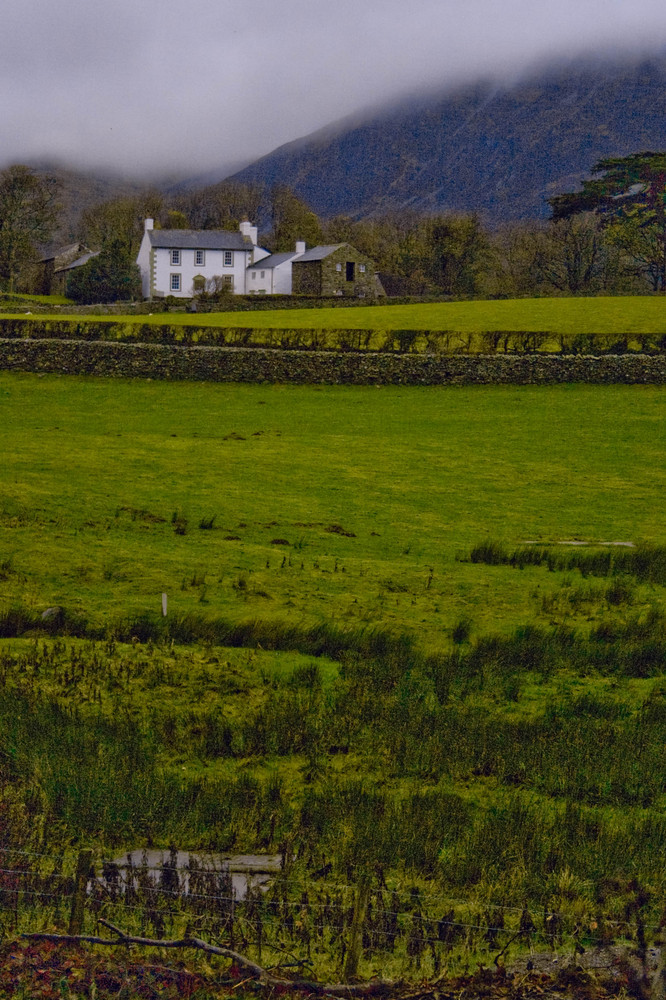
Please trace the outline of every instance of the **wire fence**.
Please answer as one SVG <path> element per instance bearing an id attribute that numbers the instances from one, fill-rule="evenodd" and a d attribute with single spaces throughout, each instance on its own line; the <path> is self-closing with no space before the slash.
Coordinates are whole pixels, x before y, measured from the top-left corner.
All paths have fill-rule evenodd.
<path id="1" fill-rule="evenodd" d="M 512 945 L 533 950 L 571 949 L 572 954 L 618 941 L 636 940 L 659 929 L 655 923 L 647 923 L 636 894 L 627 900 L 624 919 L 610 918 L 599 912 L 570 912 L 493 902 L 462 900 L 420 885 L 404 883 L 388 887 L 382 875 L 360 872 L 356 883 L 291 869 L 288 863 L 270 872 L 246 866 L 242 871 L 191 856 L 183 864 L 177 852 L 165 853 L 160 863 L 128 860 L 93 859 L 92 852 L 56 855 L 0 848 L 0 923 L 20 931 L 39 930 L 44 926 L 68 929 L 69 934 L 92 933 L 101 918 L 110 919 L 128 933 L 148 933 L 157 938 L 195 933 L 260 960 L 266 951 L 288 957 L 293 965 L 312 966 L 323 953 L 342 962 L 346 953 L 357 944 L 365 958 L 375 963 L 399 960 L 402 966 L 437 973 L 456 951 L 501 955 Z"/>

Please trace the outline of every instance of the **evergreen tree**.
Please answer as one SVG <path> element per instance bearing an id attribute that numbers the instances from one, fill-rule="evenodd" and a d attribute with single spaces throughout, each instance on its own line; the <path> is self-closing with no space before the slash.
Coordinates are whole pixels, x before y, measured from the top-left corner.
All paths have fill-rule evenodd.
<path id="1" fill-rule="evenodd" d="M 554 220 L 564 219 L 576 214 L 593 211 L 597 213 L 607 231 L 608 242 L 623 251 L 633 262 L 636 269 L 650 281 L 655 291 L 666 292 L 666 152 L 640 152 L 625 157 L 600 160 L 592 169 L 593 177 L 584 182 L 581 191 L 562 194 L 549 200 Z"/>
<path id="2" fill-rule="evenodd" d="M 68 278 L 66 294 L 75 301 L 83 304 L 104 303 L 136 299 L 141 296 L 141 284 L 139 268 L 130 254 L 123 240 L 112 240 L 105 244 L 99 254 L 92 258 L 84 265 L 73 270 Z"/>

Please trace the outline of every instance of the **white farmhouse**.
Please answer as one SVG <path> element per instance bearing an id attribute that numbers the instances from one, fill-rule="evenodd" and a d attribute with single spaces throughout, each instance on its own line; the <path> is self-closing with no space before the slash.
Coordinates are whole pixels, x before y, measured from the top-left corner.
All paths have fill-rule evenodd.
<path id="1" fill-rule="evenodd" d="M 195 290 L 202 289 L 209 279 L 216 278 L 229 285 L 232 292 L 243 295 L 247 292 L 246 281 L 248 267 L 261 259 L 269 256 L 268 252 L 257 245 L 257 228 L 246 221 L 240 223 L 238 232 L 219 230 L 154 229 L 152 219 L 145 219 L 144 232 L 137 259 L 142 281 L 142 293 L 145 298 L 160 298 L 170 295 L 183 298 L 190 298 Z"/>

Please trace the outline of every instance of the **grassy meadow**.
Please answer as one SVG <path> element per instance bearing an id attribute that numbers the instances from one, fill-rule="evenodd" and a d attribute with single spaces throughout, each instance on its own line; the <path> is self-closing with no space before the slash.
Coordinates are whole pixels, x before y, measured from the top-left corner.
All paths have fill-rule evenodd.
<path id="1" fill-rule="evenodd" d="M 515 546 L 524 541 L 663 542 L 662 499 L 666 485 L 663 389 L 622 387 L 339 388 L 171 384 L 1 375 L 3 479 L 0 529 L 6 569 L 0 582 L 0 599 L 36 607 L 60 606 L 99 625 L 159 610 L 161 593 L 167 592 L 170 615 L 193 612 L 240 621 L 254 618 L 418 629 L 420 641 L 436 647 L 460 616 L 471 616 L 476 631 L 507 630 L 533 617 L 536 604 L 558 579 L 531 568 L 506 580 L 506 571 L 456 561 L 487 536 Z"/>
<path id="2" fill-rule="evenodd" d="M 123 315 L 88 315 L 91 321 L 124 322 L 131 328 L 134 324 L 230 328 L 250 328 L 256 332 L 287 328 L 291 330 L 308 329 L 344 331 L 377 331 L 372 347 L 381 346 L 381 336 L 391 331 L 446 331 L 468 335 L 481 334 L 491 331 L 518 331 L 572 336 L 584 334 L 615 335 L 666 334 L 666 308 L 660 296 L 600 296 L 503 300 L 483 300 L 428 303 L 281 309 L 237 310 L 206 313 L 174 312 L 157 311 Z M 85 322 L 85 314 L 67 311 L 67 299 L 52 296 L 53 305 L 59 307 L 58 312 L 38 314 L 41 320 L 72 319 Z M 21 318 L 26 312 L 10 311 L 11 304 L 8 300 L 6 318 Z M 41 306 L 50 300 L 42 297 Z"/>
<path id="3" fill-rule="evenodd" d="M 84 843 L 110 852 L 148 844 L 217 850 L 292 850 L 302 877 L 329 864 L 334 878 L 353 885 L 360 871 L 382 872 L 389 888 L 431 893 L 439 919 L 462 899 L 470 926 L 493 905 L 558 910 L 581 938 L 602 936 L 600 921 L 621 920 L 638 882 L 658 910 L 665 884 L 666 582 L 664 388 L 632 386 L 381 388 L 165 383 L 4 374 L 0 375 L 0 776 L 5 787 L 0 844 L 37 850 Z"/>

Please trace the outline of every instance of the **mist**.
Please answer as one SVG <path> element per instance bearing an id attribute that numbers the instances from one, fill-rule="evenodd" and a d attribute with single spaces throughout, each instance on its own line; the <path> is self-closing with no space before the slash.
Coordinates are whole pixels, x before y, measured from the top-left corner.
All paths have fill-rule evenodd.
<path id="1" fill-rule="evenodd" d="M 105 5 L 69 0 L 53 5 L 40 0 L 26 0 L 3 11 L 3 33 L 0 39 L 0 163 L 49 161 L 137 178 L 229 173 L 282 144 L 349 115 L 434 88 L 445 89 L 483 77 L 506 83 L 563 59 L 616 57 L 637 58 L 666 48 L 666 29 L 662 3 L 655 0 L 566 0 L 543 9 L 526 0 L 469 0 L 464 4 L 441 0 L 372 0 L 362 6 L 351 0 L 257 0 L 249 6 L 233 0 L 194 0 L 186 6 L 173 0 L 113 0 Z"/>

